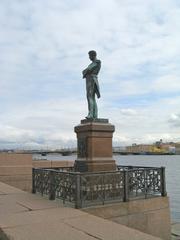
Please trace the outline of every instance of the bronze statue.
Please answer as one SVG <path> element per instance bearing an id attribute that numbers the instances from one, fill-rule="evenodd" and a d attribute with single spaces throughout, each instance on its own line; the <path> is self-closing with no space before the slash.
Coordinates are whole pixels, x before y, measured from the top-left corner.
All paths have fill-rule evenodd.
<path id="1" fill-rule="evenodd" d="M 90 119 L 97 119 L 98 117 L 98 111 L 95 95 L 97 95 L 97 98 L 100 98 L 100 92 L 98 80 L 98 77 L 97 77 L 101 67 L 101 61 L 96 58 L 96 51 L 92 50 L 88 52 L 89 56 L 89 58 L 92 62 L 87 68 L 83 70 L 83 78 L 86 78 L 86 89 L 88 105 L 88 116 L 85 118 Z"/>

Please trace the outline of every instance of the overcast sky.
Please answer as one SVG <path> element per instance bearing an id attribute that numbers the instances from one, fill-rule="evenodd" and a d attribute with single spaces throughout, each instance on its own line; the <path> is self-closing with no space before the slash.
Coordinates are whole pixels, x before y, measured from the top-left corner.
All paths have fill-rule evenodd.
<path id="1" fill-rule="evenodd" d="M 76 146 L 76 136 L 73 129 L 87 114 L 87 106 L 85 88 L 85 81 L 80 73 L 89 64 L 88 51 L 92 49 L 96 50 L 99 58 L 102 62 L 102 67 L 99 77 L 100 88 L 102 97 L 98 100 L 99 118 L 108 118 L 115 126 L 114 145 L 126 145 L 134 143 L 151 143 L 161 138 L 165 141 L 180 141 L 180 0 L 93 0 L 89 1 L 81 0 L 0 0 L 0 144 L 0 148 L 15 147 L 23 148 L 62 147 Z"/>

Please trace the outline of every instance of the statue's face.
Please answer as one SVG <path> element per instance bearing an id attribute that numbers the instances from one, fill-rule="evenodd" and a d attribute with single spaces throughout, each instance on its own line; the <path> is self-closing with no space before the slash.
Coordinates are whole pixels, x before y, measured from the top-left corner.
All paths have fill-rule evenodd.
<path id="1" fill-rule="evenodd" d="M 89 54 L 89 59 L 92 61 L 97 57 L 93 54 Z"/>

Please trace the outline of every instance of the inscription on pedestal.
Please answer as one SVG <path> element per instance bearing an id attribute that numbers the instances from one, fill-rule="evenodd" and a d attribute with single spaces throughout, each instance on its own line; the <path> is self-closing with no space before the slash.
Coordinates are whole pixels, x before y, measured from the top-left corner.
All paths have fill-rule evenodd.
<path id="1" fill-rule="evenodd" d="M 78 141 L 78 158 L 85 158 L 87 154 L 87 139 L 85 138 L 79 138 Z"/>

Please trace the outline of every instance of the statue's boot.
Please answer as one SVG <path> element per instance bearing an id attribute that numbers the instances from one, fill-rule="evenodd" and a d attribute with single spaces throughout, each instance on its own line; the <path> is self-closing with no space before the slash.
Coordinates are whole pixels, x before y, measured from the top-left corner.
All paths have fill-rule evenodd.
<path id="1" fill-rule="evenodd" d="M 93 119 L 93 116 L 90 114 L 89 113 L 87 117 L 86 115 L 86 119 Z"/>

